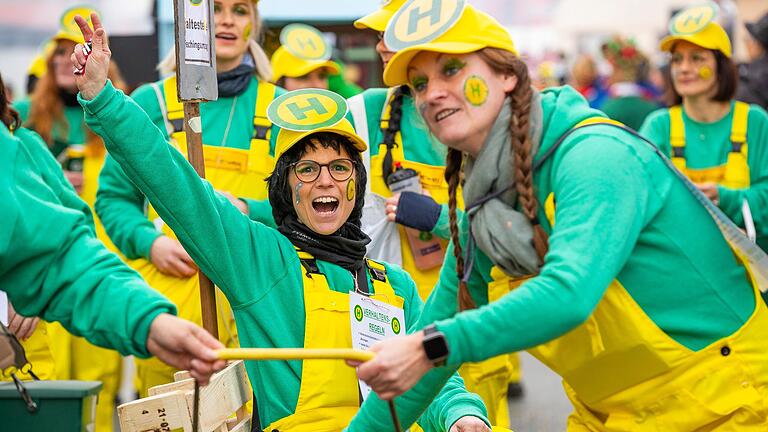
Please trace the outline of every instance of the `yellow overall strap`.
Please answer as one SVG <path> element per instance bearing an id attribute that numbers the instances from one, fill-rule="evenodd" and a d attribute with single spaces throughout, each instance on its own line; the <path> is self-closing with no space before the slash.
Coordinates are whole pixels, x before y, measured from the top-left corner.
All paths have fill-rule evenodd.
<path id="1" fill-rule="evenodd" d="M 685 173 L 686 171 L 685 148 L 685 131 L 682 112 L 682 107 L 679 105 L 669 107 L 670 123 L 670 137 L 671 153 L 670 157 L 674 165 L 681 171 Z"/>
<path id="2" fill-rule="evenodd" d="M 165 103 L 165 118 L 172 127 L 171 138 L 175 140 L 179 143 L 186 142 L 183 127 L 183 123 L 184 115 L 182 102 L 178 100 L 177 91 L 177 83 L 176 76 L 174 75 L 163 81 L 163 91 Z"/>
<path id="3" fill-rule="evenodd" d="M 731 148 L 726 162 L 724 179 L 722 183 L 724 187 L 737 188 L 745 188 L 750 186 L 750 171 L 748 163 L 748 136 L 747 138 L 749 106 L 747 103 L 736 101 L 734 105 L 734 110 L 730 136 Z"/>
<path id="4" fill-rule="evenodd" d="M 259 80 L 258 84 L 253 123 L 254 129 L 249 151 L 248 164 L 250 170 L 256 170 L 258 164 L 261 157 L 269 152 L 270 147 L 271 129 L 272 124 L 267 116 L 267 108 L 274 98 L 277 87 L 273 84 L 265 81 Z"/>

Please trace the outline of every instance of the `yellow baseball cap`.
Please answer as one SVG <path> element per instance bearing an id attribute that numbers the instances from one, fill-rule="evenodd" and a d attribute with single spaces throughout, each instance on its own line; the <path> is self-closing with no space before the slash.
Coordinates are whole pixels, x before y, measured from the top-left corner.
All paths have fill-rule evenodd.
<path id="1" fill-rule="evenodd" d="M 670 52 L 677 41 L 687 41 L 703 48 L 720 51 L 729 59 L 732 54 L 731 43 L 724 29 L 714 21 L 717 16 L 718 10 L 716 4 L 705 4 L 684 9 L 673 16 L 669 24 L 670 35 L 666 36 L 660 43 L 660 50 Z"/>
<path id="2" fill-rule="evenodd" d="M 68 40 L 78 44 L 82 44 L 85 42 L 79 27 L 73 18 L 78 15 L 79 15 L 85 19 L 92 26 L 91 13 L 99 13 L 95 8 L 89 5 L 77 5 L 64 11 L 60 17 L 59 28 L 58 32 L 53 36 L 52 40 L 58 41 L 61 40 Z"/>
<path id="3" fill-rule="evenodd" d="M 407 0 L 386 0 L 382 2 L 381 7 L 377 10 L 359 19 L 354 22 L 354 27 L 361 30 L 368 28 L 378 32 L 384 32 L 388 22 L 395 13 Z"/>
<path id="4" fill-rule="evenodd" d="M 357 135 L 351 123 L 345 118 L 348 111 L 348 107 L 345 99 L 334 92 L 321 89 L 302 89 L 285 93 L 271 102 L 267 110 L 267 115 L 271 122 L 280 128 L 276 140 L 275 159 L 277 159 L 299 141 L 305 137 L 320 132 L 331 132 L 348 138 L 356 149 L 361 152 L 366 150 L 367 146 L 364 140 Z"/>
<path id="5" fill-rule="evenodd" d="M 384 82 L 389 86 L 395 86 L 407 83 L 407 68 L 412 59 L 421 51 L 460 54 L 475 52 L 487 47 L 499 48 L 518 55 L 508 31 L 493 18 L 470 5 L 464 0 L 409 0 L 392 18 L 387 27 L 384 38 L 386 45 L 396 53 L 388 63 L 384 72 Z"/>
<path id="6" fill-rule="evenodd" d="M 311 26 L 303 24 L 290 24 L 281 31 L 280 38 L 281 46 L 274 53 L 271 60 L 273 71 L 272 81 L 276 81 L 285 76 L 290 77 L 300 77 L 320 68 L 327 68 L 332 75 L 340 73 L 340 67 L 330 60 L 331 54 L 331 49 L 326 43 L 320 31 Z"/>

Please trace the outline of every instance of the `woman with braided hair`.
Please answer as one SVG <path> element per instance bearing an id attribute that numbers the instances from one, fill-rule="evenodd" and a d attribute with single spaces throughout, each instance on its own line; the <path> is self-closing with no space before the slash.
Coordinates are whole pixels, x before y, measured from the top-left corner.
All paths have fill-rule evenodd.
<path id="1" fill-rule="evenodd" d="M 460 221 L 451 198 L 451 243 L 438 285 L 427 302 L 420 324 L 423 330 L 403 338 L 383 341 L 372 347 L 378 356 L 357 368 L 359 374 L 383 400 L 410 393 L 424 403 L 462 363 L 482 360 L 504 353 L 527 350 L 562 377 L 564 388 L 575 409 L 567 421 L 570 431 L 669 430 L 679 431 L 725 429 L 764 430 L 768 424 L 768 309 L 759 294 L 766 285 L 767 259 L 657 148 L 630 129 L 607 119 L 571 87 L 532 91 L 525 63 L 520 59 L 506 30 L 489 16 L 458 0 L 449 8 L 444 1 L 412 0 L 396 13 L 384 34 L 387 45 L 397 51 L 384 73 L 388 85 L 408 84 L 427 126 L 449 149 L 445 173 L 453 198 L 461 184 L 467 214 Z M 366 416 L 387 409 L 384 404 L 370 403 L 359 413 Z M 365 430 L 354 419 L 348 430 Z"/>
<path id="2" fill-rule="evenodd" d="M 389 251 L 395 249 L 399 256 L 379 257 L 400 263 L 415 281 L 421 297 L 425 301 L 437 284 L 450 233 L 448 219 L 448 185 L 445 180 L 445 148 L 427 128 L 416 107 L 410 88 L 406 84 L 393 87 L 369 89 L 361 94 L 349 99 L 350 119 L 369 144 L 370 159 L 369 172 L 370 191 L 375 195 L 367 198 L 365 210 L 376 208 L 376 203 L 383 203 L 388 222 L 382 220 L 380 213 L 372 218 L 375 224 L 396 224 L 396 236 L 385 236 L 382 241 L 398 243 L 382 249 Z M 482 397 L 488 410 L 488 415 L 494 425 L 509 427 L 508 394 L 521 396 L 519 354 L 501 356 L 478 363 L 467 364 L 459 371 L 468 389 Z M 372 13 L 357 20 L 354 24 L 357 29 L 369 29 L 382 35 L 390 19 L 406 0 L 395 0 L 387 3 Z M 421 190 L 400 191 L 396 181 L 408 174 L 413 176 Z M 385 67 L 394 53 L 389 50 L 382 38 L 375 47 Z M 459 194 L 454 194 L 454 207 L 460 214 L 463 210 L 463 200 Z M 380 250 L 374 245 L 368 250 Z"/>

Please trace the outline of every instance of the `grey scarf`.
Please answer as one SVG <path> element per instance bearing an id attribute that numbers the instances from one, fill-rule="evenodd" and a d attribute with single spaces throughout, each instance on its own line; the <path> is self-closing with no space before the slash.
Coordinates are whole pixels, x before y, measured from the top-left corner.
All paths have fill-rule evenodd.
<path id="1" fill-rule="evenodd" d="M 514 184 L 514 169 L 510 146 L 509 124 L 511 115 L 510 102 L 507 98 L 500 112 L 481 151 L 476 158 L 467 157 L 464 168 L 466 181 L 463 187 L 464 200 L 468 208 L 472 238 L 486 255 L 509 276 L 514 277 L 526 276 L 537 273 L 539 269 L 539 259 L 532 243 L 533 231 L 529 220 L 524 214 L 516 210 L 517 196 L 515 187 L 507 187 Z M 540 146 L 543 116 L 539 93 L 534 89 L 531 103 L 529 135 L 532 141 L 532 152 L 534 156 Z M 505 188 L 509 188 L 495 198 L 488 199 L 490 195 Z"/>

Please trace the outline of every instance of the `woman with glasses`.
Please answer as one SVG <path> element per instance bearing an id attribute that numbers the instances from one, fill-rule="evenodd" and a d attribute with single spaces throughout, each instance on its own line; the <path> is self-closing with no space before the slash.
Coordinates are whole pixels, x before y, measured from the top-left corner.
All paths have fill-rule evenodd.
<path id="1" fill-rule="evenodd" d="M 72 62 L 77 68 L 88 67 L 77 83 L 89 126 L 103 136 L 111 155 L 172 228 L 202 271 L 220 287 L 232 306 L 243 347 L 352 348 L 351 320 L 359 316 L 350 314 L 353 293 L 383 311 L 403 311 L 405 329 L 410 329 L 417 321 L 422 306 L 412 280 L 402 269 L 364 258 L 368 237 L 359 229 L 366 177 L 360 154 L 366 145 L 344 118 L 347 109 L 343 98 L 329 91 L 302 90 L 282 95 L 268 107 L 269 120 L 281 127 L 276 137 L 276 166 L 266 182 L 277 230 L 247 218 L 208 182 L 200 180 L 190 164 L 167 141 L 141 109 L 107 81 L 105 71 L 110 61 L 105 32 L 94 16 L 95 35 L 84 20 L 79 19 L 83 33 L 93 40 L 93 52 L 86 59 L 79 45 Z M 334 361 L 273 361 L 248 363 L 246 367 L 256 399 L 256 419 L 263 430 L 306 431 L 339 431 L 359 409 L 361 398 L 368 394 L 360 389 L 353 369 Z M 464 389 L 456 375 L 420 420 L 425 431 L 488 431 L 481 400 Z M 401 416 L 409 411 L 402 407 Z"/>

